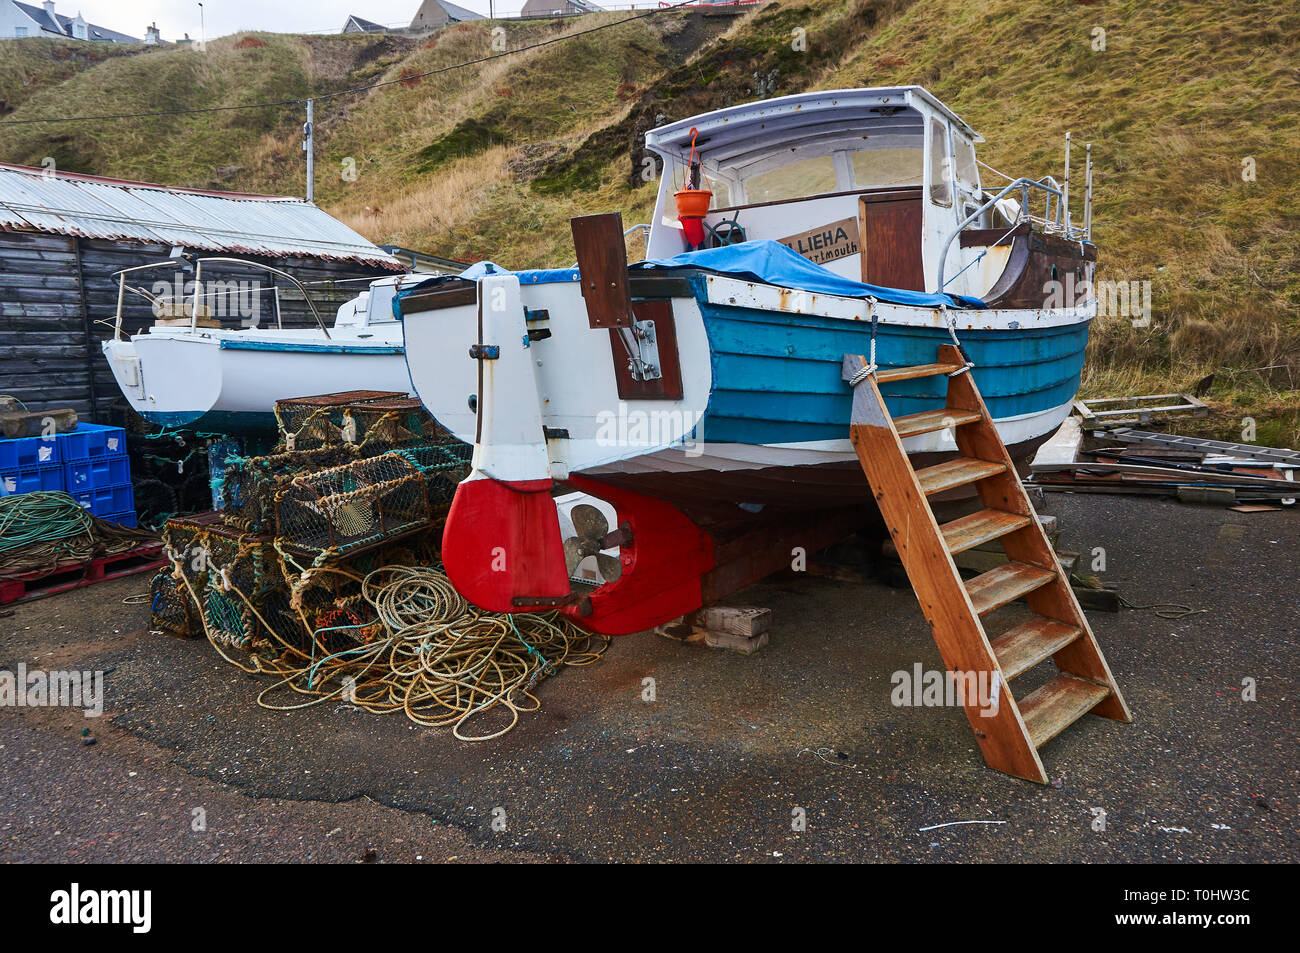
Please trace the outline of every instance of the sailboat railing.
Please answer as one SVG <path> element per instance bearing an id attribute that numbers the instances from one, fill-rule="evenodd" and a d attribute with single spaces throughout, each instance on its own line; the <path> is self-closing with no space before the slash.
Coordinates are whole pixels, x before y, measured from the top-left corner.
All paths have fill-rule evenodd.
<path id="1" fill-rule="evenodd" d="M 195 260 L 194 294 L 191 301 L 190 330 L 197 331 L 197 319 L 201 299 L 210 296 L 203 293 L 202 268 L 205 263 L 225 263 L 257 268 L 283 278 L 297 288 L 310 309 L 322 334 L 328 340 L 331 336 L 311 296 L 303 282 L 283 271 L 254 261 L 225 257 L 210 257 Z M 183 267 L 182 263 L 173 258 L 126 268 L 113 273 L 119 280 L 117 305 L 114 326 L 114 339 L 122 341 L 123 306 L 127 292 L 143 297 L 156 305 L 159 299 L 155 296 L 126 284 L 126 275 L 147 270 L 168 267 Z M 274 292 L 277 326 L 282 328 L 282 318 L 278 285 L 270 290 Z"/>

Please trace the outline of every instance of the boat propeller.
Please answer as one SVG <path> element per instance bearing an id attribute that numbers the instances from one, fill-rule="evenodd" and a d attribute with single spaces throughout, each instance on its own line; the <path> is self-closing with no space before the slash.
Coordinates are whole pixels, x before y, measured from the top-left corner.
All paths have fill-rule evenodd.
<path id="1" fill-rule="evenodd" d="M 621 530 L 611 533 L 608 521 L 600 509 L 589 504 L 580 504 L 572 508 L 570 515 L 576 534 L 564 540 L 563 545 L 567 570 L 571 577 L 581 562 L 588 556 L 595 556 L 600 577 L 605 582 L 615 582 L 622 575 L 622 566 L 618 557 L 605 554 L 602 550 L 621 545 L 624 534 Z"/>

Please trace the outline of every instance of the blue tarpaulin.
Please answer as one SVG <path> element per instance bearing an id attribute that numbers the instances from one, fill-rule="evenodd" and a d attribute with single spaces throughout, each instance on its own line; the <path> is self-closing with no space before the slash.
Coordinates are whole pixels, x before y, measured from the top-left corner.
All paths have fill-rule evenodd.
<path id="1" fill-rule="evenodd" d="M 986 308 L 985 303 L 977 298 L 952 294 L 936 294 L 877 286 L 842 277 L 804 257 L 781 243 L 769 240 L 755 240 L 732 245 L 683 253 L 672 258 L 644 261 L 631 266 L 632 270 L 653 269 L 698 269 L 733 277 L 750 279 L 781 287 L 853 298 L 873 297 L 881 301 L 919 307 L 934 308 L 943 305 L 961 308 Z"/>
<path id="2" fill-rule="evenodd" d="M 988 307 L 981 299 L 955 294 L 936 294 L 877 286 L 842 277 L 804 257 L 783 244 L 768 240 L 756 240 L 717 248 L 687 252 L 671 258 L 641 261 L 630 266 L 631 271 L 692 269 L 761 282 L 783 288 L 861 299 L 872 297 L 880 301 L 916 307 L 935 308 L 942 306 L 979 309 Z M 393 313 L 400 318 L 400 298 L 455 277 L 474 280 L 490 275 L 513 274 L 509 270 L 488 262 L 478 262 L 457 276 L 437 276 L 398 293 L 393 300 Z M 577 268 L 525 270 L 515 273 L 522 284 L 542 284 L 579 281 Z"/>

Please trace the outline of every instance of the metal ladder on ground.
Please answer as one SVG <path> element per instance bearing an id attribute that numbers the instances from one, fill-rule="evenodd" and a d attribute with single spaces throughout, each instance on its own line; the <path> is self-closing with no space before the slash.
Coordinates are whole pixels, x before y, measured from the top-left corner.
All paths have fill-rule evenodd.
<path id="1" fill-rule="evenodd" d="M 976 386 L 963 353 L 953 345 L 941 345 L 936 364 L 874 370 L 861 356 L 845 355 L 844 378 L 854 386 L 851 440 L 948 671 L 964 675 L 984 673 L 997 704 L 967 696 L 962 700 L 984 758 L 991 767 L 1039 783 L 1049 782 L 1038 749 L 1089 712 L 1128 723 L 1132 717 L 1076 598 L 1037 517 Z M 947 400 L 943 409 L 892 418 L 877 384 L 947 374 Z M 902 444 L 903 438 L 951 429 L 960 456 L 919 470 L 914 469 Z M 979 511 L 943 524 L 937 523 L 928 497 L 965 484 L 974 484 L 984 507 Z M 956 553 L 999 539 L 1009 562 L 969 580 L 963 580 L 952 558 Z M 985 632 L 984 618 L 1023 596 L 1033 617 L 991 640 Z M 1059 673 L 1039 688 L 1017 699 L 1007 683 L 1051 657 Z"/>

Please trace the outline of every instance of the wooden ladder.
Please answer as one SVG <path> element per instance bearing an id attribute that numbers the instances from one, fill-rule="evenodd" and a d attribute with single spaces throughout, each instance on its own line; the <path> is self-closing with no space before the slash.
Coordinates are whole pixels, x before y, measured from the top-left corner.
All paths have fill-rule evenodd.
<path id="1" fill-rule="evenodd" d="M 867 364 L 862 356 L 845 355 L 843 376 L 854 385 L 851 440 L 948 671 L 983 676 L 997 702 L 967 697 L 962 701 L 986 762 L 996 769 L 1043 784 L 1049 781 L 1037 749 L 1087 713 L 1129 722 L 1132 718 L 1086 619 L 1037 517 L 970 373 L 959 348 L 943 344 L 936 364 L 862 372 Z M 892 419 L 877 384 L 948 374 L 946 407 Z M 901 441 L 906 437 L 951 429 L 960 454 L 953 460 L 914 470 Z M 984 507 L 973 514 L 939 525 L 927 497 L 968 483 L 975 486 Z M 952 555 L 997 538 L 1009 562 L 964 582 Z M 982 618 L 1024 596 L 1034 617 L 990 641 Z M 1007 683 L 1051 656 L 1059 673 L 1040 688 L 1017 700 Z"/>

